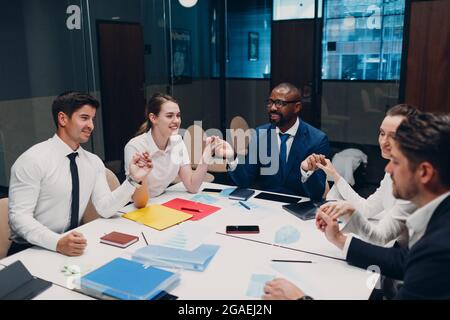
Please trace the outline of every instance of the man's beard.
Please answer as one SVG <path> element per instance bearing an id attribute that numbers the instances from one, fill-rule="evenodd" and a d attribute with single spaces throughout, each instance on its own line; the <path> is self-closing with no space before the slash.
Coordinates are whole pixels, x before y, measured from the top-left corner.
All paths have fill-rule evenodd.
<path id="1" fill-rule="evenodd" d="M 277 125 L 275 126 L 280 127 L 286 124 L 287 123 L 287 119 L 280 113 L 276 112 L 270 112 L 269 115 L 269 122 L 272 124 Z M 273 120 L 271 117 L 272 113 L 273 115 L 277 115 L 279 116 L 279 120 Z"/>
<path id="2" fill-rule="evenodd" d="M 413 184 L 408 185 L 410 186 L 403 188 L 401 191 L 399 187 L 393 182 L 393 195 L 396 199 L 400 199 L 410 201 L 415 197 L 418 192 L 417 187 Z"/>

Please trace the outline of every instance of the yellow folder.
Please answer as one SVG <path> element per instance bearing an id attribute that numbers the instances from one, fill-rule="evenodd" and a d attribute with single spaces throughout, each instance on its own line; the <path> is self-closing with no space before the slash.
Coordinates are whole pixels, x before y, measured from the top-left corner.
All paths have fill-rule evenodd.
<path id="1" fill-rule="evenodd" d="M 193 214 L 189 214 L 176 210 L 160 205 L 149 205 L 151 206 L 134 211 L 125 214 L 121 217 L 132 220 L 158 230 L 163 230 L 177 224 L 192 218 Z"/>

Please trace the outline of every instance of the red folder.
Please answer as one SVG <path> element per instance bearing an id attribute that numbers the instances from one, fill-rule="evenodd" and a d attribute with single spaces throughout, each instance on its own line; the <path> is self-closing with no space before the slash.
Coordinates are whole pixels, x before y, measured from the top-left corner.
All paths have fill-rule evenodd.
<path id="1" fill-rule="evenodd" d="M 202 219 L 211 214 L 216 212 L 222 208 L 201 203 L 183 199 L 176 198 L 166 203 L 162 204 L 164 206 L 190 214 L 194 216 L 189 220 L 193 221 L 197 221 Z"/>

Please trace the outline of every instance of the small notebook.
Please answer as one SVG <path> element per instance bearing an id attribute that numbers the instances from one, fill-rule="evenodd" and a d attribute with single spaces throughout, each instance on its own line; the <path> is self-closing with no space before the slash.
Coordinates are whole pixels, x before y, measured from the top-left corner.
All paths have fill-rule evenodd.
<path id="1" fill-rule="evenodd" d="M 194 216 L 189 214 L 160 205 L 150 205 L 148 207 L 124 214 L 122 217 L 132 220 L 150 227 L 160 231 L 168 228 L 190 219 Z"/>
<path id="2" fill-rule="evenodd" d="M 117 232 L 112 232 L 100 238 L 100 242 L 106 244 L 122 248 L 125 248 L 133 244 L 139 240 L 139 237 L 128 234 Z"/>
<path id="3" fill-rule="evenodd" d="M 232 192 L 229 196 L 229 199 L 234 200 L 238 200 L 245 201 L 249 199 L 255 192 L 255 191 L 250 189 L 244 188 L 238 188 Z"/>

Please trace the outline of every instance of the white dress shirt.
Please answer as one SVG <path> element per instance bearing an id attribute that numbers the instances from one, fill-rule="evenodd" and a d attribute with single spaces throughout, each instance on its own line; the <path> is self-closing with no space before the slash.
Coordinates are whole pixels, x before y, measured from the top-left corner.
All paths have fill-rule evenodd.
<path id="1" fill-rule="evenodd" d="M 354 233 L 364 240 L 373 244 L 384 246 L 393 240 L 397 240 L 402 246 L 406 246 L 408 242 L 408 232 L 406 224 L 407 218 L 416 210 L 416 206 L 412 202 L 401 200 L 397 200 L 391 208 L 386 208 L 384 211 L 385 213 L 380 221 L 370 221 L 358 211 L 355 211 L 342 230 L 345 233 Z"/>
<path id="2" fill-rule="evenodd" d="M 68 155 L 75 152 L 56 135 L 52 138 L 32 147 L 20 156 L 12 167 L 9 194 L 9 220 L 12 231 L 12 239 L 19 243 L 25 241 L 31 244 L 40 246 L 50 250 L 56 251 L 57 243 L 69 226 L 71 217 L 72 181 Z M 107 183 L 104 164 L 99 157 L 81 148 L 76 151 L 79 155 L 76 159 L 79 177 L 79 223 L 82 218 L 89 200 L 92 196 L 92 201 L 98 213 L 105 218 L 111 217 L 121 208 L 129 202 L 135 189 L 129 182 L 125 182 L 112 193 Z"/>
<path id="3" fill-rule="evenodd" d="M 390 209 L 399 201 L 393 196 L 392 185 L 392 181 L 390 175 L 386 173 L 383 179 L 380 183 L 380 187 L 371 195 L 366 199 L 358 195 L 346 181 L 341 177 L 337 183 L 335 183 L 327 195 L 327 200 L 344 200 L 350 202 L 360 214 L 367 218 L 381 219 L 386 214 L 386 210 Z"/>
<path id="4" fill-rule="evenodd" d="M 124 155 L 125 169 L 126 174 L 128 175 L 128 167 L 131 160 L 135 153 L 149 152 L 153 163 L 153 168 L 147 178 L 149 193 L 149 197 L 156 197 L 163 193 L 170 184 L 174 181 L 178 174 L 181 167 L 186 165 L 190 165 L 191 161 L 186 147 L 180 135 L 174 135 L 170 137 L 166 150 L 160 150 L 154 141 L 150 129 L 148 132 L 131 139 L 125 147 Z"/>
<path id="5" fill-rule="evenodd" d="M 286 141 L 286 150 L 287 152 L 286 159 L 289 159 L 290 150 L 292 146 L 293 142 L 294 139 L 297 133 L 300 123 L 300 121 L 298 117 L 294 125 L 289 129 L 286 132 L 282 133 L 280 129 L 276 127 L 277 138 L 279 150 L 281 143 L 281 139 L 280 134 L 287 134 L 290 136 L 289 137 Z"/>
<path id="6" fill-rule="evenodd" d="M 410 248 L 422 238 L 426 231 L 429 222 L 434 212 L 441 203 L 444 200 L 450 195 L 450 191 L 433 200 L 424 206 L 418 209 L 407 219 L 406 224 L 408 228 L 409 234 L 409 246 Z"/>
<path id="7" fill-rule="evenodd" d="M 392 183 L 390 175 L 386 174 L 379 187 L 367 200 L 361 197 L 348 185 L 344 179 L 340 178 L 334 191 L 346 196 L 344 198 L 354 206 L 356 210 L 349 219 L 346 217 L 343 219 L 348 221 L 342 230 L 345 233 L 354 233 L 364 240 L 377 245 L 384 245 L 393 240 L 397 239 L 401 245 L 406 245 L 408 241 L 408 233 L 406 225 L 406 220 L 417 208 L 414 204 L 408 201 L 397 199 L 393 196 Z M 369 221 L 368 217 L 374 216 L 382 217 L 379 222 Z M 328 194 L 327 199 L 339 198 L 332 194 Z"/>
<path id="8" fill-rule="evenodd" d="M 406 224 L 409 238 L 408 243 L 408 247 L 411 248 L 415 244 L 422 238 L 426 231 L 429 222 L 434 212 L 440 204 L 443 201 L 450 195 L 449 191 L 430 202 L 426 205 L 418 209 L 413 213 L 406 219 Z M 343 249 L 344 257 L 347 257 L 348 252 L 353 236 L 349 235 L 347 238 Z"/>

